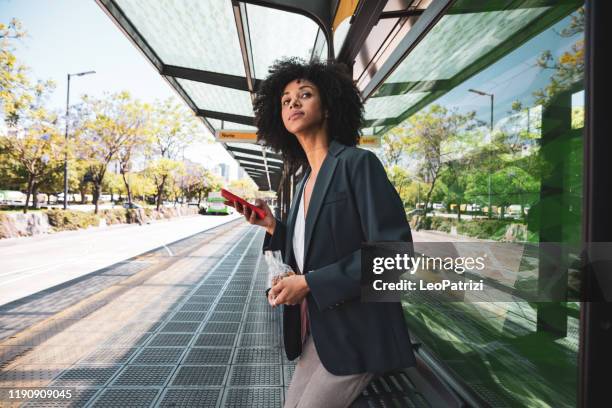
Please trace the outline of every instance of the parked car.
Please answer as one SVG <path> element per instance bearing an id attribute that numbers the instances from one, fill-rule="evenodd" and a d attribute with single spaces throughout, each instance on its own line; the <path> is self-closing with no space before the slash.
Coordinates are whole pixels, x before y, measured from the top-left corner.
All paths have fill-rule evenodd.
<path id="1" fill-rule="evenodd" d="M 123 204 L 123 208 L 130 209 L 137 209 L 144 208 L 142 205 L 135 203 L 124 202 Z"/>
<path id="2" fill-rule="evenodd" d="M 0 204 L 9 205 L 25 205 L 26 195 L 20 191 L 8 190 L 0 190 Z"/>

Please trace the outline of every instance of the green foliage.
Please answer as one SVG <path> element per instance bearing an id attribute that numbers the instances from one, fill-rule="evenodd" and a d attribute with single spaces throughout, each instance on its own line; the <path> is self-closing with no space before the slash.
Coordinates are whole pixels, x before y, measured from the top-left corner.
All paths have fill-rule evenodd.
<path id="1" fill-rule="evenodd" d="M 481 239 L 500 240 L 505 234 L 508 225 L 513 222 L 512 220 L 482 219 L 477 220 L 463 221 L 457 225 L 457 230 L 458 234 L 465 235 Z"/>
<path id="2" fill-rule="evenodd" d="M 455 219 L 440 217 L 431 217 L 430 229 L 450 233 L 451 231 L 451 226 L 455 225 L 456 227 L 457 223 Z"/>
<path id="3" fill-rule="evenodd" d="M 24 90 L 30 85 L 30 81 L 27 75 L 28 71 L 28 67 L 19 62 L 13 52 L 13 40 L 21 38 L 26 34 L 19 20 L 13 19 L 7 23 L 0 22 L 0 106 L 3 111 L 5 120 L 10 124 L 14 124 L 17 120 L 18 112 L 32 102 L 32 95 Z"/>
<path id="4" fill-rule="evenodd" d="M 56 209 L 46 211 L 49 220 L 49 224 L 57 231 L 68 230 L 75 230 L 99 225 L 100 219 L 96 214 L 88 212 L 75 211 Z"/>
<path id="5" fill-rule="evenodd" d="M 113 209 L 108 209 L 102 210 L 100 215 L 105 219 L 107 225 L 119 224 L 128 223 L 128 219 L 127 214 L 128 210 L 123 208 L 117 208 Z"/>

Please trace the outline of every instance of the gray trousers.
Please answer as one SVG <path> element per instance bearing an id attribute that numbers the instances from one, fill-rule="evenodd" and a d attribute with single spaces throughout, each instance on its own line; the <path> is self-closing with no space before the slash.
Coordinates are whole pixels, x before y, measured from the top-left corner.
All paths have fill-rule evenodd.
<path id="1" fill-rule="evenodd" d="M 284 408 L 347 408 L 359 396 L 372 379 L 373 374 L 365 373 L 341 376 L 333 375 L 326 370 L 320 361 L 311 335 L 307 335 L 303 350 L 297 364 L 286 395 Z"/>

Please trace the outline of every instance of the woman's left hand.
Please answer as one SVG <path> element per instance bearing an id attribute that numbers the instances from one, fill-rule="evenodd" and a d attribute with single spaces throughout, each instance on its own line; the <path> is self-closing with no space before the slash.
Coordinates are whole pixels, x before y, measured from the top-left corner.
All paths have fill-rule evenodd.
<path id="1" fill-rule="evenodd" d="M 275 305 L 285 304 L 286 305 L 294 305 L 300 303 L 309 292 L 309 288 L 304 275 L 294 275 L 282 279 L 275 285 L 271 288 L 270 293 L 271 297 L 274 299 Z"/>

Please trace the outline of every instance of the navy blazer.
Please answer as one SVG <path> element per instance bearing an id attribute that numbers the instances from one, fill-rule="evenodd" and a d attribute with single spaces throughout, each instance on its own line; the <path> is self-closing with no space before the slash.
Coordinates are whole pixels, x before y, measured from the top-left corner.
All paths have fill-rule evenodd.
<path id="1" fill-rule="evenodd" d="M 382 164 L 374 153 L 360 148 L 346 146 L 332 139 L 314 186 L 305 222 L 304 263 L 305 278 L 310 289 L 307 295 L 311 334 L 323 366 L 334 375 L 346 375 L 367 372 L 380 373 L 398 368 L 415 366 L 415 359 L 400 303 L 360 303 L 361 257 L 361 242 L 388 241 L 412 242 L 411 232 L 400 197 L 388 178 Z M 281 250 L 285 263 L 297 269 L 292 243 L 295 223 L 304 182 L 312 169 L 308 167 L 294 195 L 286 225 L 277 219 L 273 236 L 266 232 L 262 250 Z M 289 361 L 301 355 L 300 310 L 299 305 L 283 305 L 283 334 L 285 350 Z"/>

